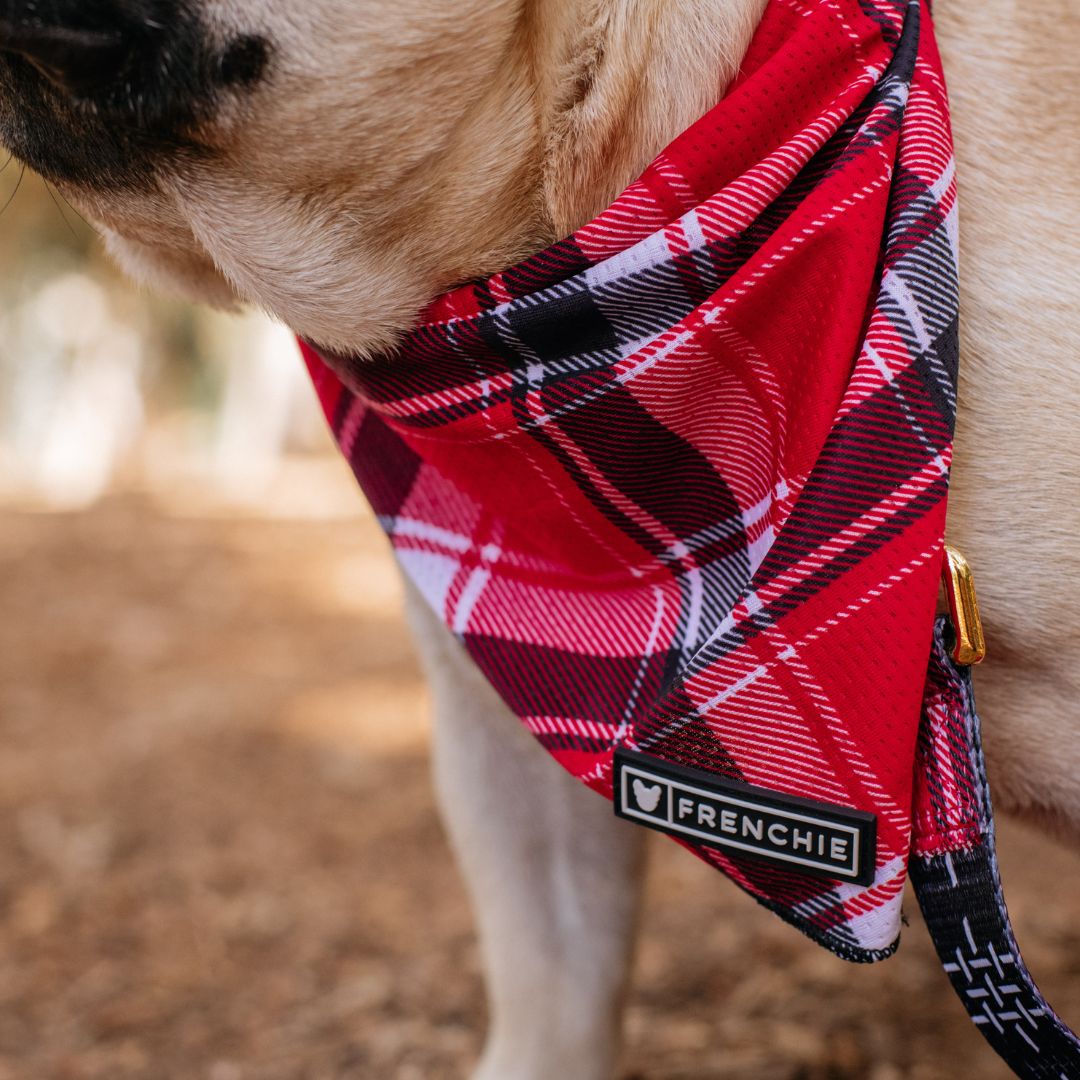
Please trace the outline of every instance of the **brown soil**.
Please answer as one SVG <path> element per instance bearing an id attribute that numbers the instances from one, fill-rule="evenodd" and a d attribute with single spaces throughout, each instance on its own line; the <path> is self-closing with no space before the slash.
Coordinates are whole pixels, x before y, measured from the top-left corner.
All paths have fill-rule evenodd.
<path id="1" fill-rule="evenodd" d="M 65 515 L 7 509 L 0 519 L 0 1080 L 399 1078 L 409 1080 L 465 1077 L 480 1044 L 485 1012 L 476 950 L 462 887 L 445 845 L 428 786 L 423 690 L 397 609 L 397 586 L 375 526 L 363 517 L 308 522 L 172 513 L 130 498 Z M 655 844 L 642 946 L 629 1014 L 625 1078 L 788 1080 L 999 1078 L 1007 1076 L 961 1013 L 914 913 L 898 958 L 869 968 L 851 967 L 810 944 L 672 844 Z M 1080 869 L 1075 856 L 1016 826 L 1005 830 L 1003 859 L 1009 894 L 1029 962 L 1055 1005 L 1080 1022 Z"/>

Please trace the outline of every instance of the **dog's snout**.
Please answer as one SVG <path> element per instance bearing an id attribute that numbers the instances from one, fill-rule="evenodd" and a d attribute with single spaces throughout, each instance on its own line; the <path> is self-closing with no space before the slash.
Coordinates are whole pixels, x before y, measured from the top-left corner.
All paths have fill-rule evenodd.
<path id="1" fill-rule="evenodd" d="M 0 0 L 0 50 L 23 58 L 60 89 L 78 96 L 90 96 L 129 72 L 132 60 L 153 51 L 155 39 L 162 37 L 168 22 L 167 0 L 33 0 Z"/>
<path id="2" fill-rule="evenodd" d="M 0 142 L 22 161 L 54 181 L 89 185 L 107 183 L 113 187 L 146 183 L 165 162 L 183 154 L 208 153 L 220 145 L 218 119 L 237 115 L 228 108 L 263 82 L 273 49 L 268 37 L 228 27 L 220 9 L 190 0 L 0 0 Z"/>
<path id="3" fill-rule="evenodd" d="M 16 4 L 7 6 L 17 9 L 0 17 L 0 50 L 21 56 L 59 88 L 75 94 L 84 94 L 107 82 L 122 63 L 126 46 L 122 27 L 109 28 L 46 22 L 32 14 L 20 16 Z"/>
<path id="4" fill-rule="evenodd" d="M 261 77 L 268 55 L 268 43 L 257 35 L 238 35 L 230 39 L 208 33 L 194 5 L 184 0 L 0 0 L 0 53 L 24 59 L 59 90 L 72 97 L 134 109 L 146 118 L 184 111 L 216 89 L 251 85 Z"/>

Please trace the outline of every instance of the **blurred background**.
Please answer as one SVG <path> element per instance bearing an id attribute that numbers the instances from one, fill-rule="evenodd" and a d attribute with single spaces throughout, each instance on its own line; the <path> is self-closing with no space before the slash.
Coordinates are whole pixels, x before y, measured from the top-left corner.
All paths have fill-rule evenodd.
<path id="1" fill-rule="evenodd" d="M 399 585 L 381 535 L 328 439 L 290 335 L 256 315 L 219 315 L 138 292 L 105 262 L 89 227 L 37 180 L 8 167 L 0 180 L 0 418 L 0 1080 L 464 1078 L 479 1049 L 485 1009 L 470 916 L 434 808 L 427 774 L 426 695 L 399 612 Z M 638 968 L 629 1008 L 625 1080 L 792 1080 L 1002 1078 L 1007 1075 L 967 1021 L 933 955 L 913 902 L 899 957 L 871 968 L 850 967 L 806 941 L 674 845 L 655 840 Z M 1030 830 L 1005 827 L 1003 870 L 1026 956 L 1049 997 L 1075 1024 L 1080 1021 L 1080 860 Z"/>

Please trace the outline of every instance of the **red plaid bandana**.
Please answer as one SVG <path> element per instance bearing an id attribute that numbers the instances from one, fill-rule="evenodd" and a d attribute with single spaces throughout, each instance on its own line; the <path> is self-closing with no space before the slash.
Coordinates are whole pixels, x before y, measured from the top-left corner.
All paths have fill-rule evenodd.
<path id="1" fill-rule="evenodd" d="M 577 233 L 507 271 L 439 297 L 393 355 L 367 363 L 305 350 L 325 411 L 405 570 L 517 715 L 559 762 L 599 793 L 613 796 L 613 753 L 619 746 L 716 776 L 877 816 L 871 884 L 833 880 L 687 837 L 681 841 L 810 936 L 850 959 L 879 959 L 895 947 L 911 832 L 914 755 L 941 563 L 957 365 L 956 197 L 946 95 L 927 2 L 915 0 L 772 0 L 735 83 L 721 103 L 673 143 L 611 207 Z"/>

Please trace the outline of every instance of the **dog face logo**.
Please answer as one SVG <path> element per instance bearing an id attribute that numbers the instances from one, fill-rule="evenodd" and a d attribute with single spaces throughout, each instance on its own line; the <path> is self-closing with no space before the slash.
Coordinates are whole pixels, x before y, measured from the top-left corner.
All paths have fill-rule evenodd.
<path id="1" fill-rule="evenodd" d="M 657 808 L 663 790 L 660 784 L 648 785 L 638 778 L 634 778 L 633 783 L 634 797 L 639 807 L 647 813 L 653 813 Z"/>

